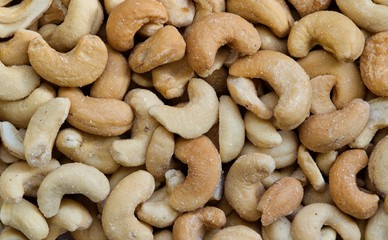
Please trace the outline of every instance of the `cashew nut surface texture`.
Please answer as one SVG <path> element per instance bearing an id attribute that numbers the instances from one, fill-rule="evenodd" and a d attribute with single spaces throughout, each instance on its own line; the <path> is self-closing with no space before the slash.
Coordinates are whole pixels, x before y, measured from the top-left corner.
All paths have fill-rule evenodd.
<path id="1" fill-rule="evenodd" d="M 189 139 L 198 137 L 207 132 L 217 121 L 219 102 L 215 91 L 208 83 L 201 79 L 197 78 L 194 78 L 189 81 L 187 92 L 188 90 L 189 101 L 184 107 L 176 107 L 164 105 L 153 106 L 149 110 L 149 114 L 162 124 L 166 129 L 181 136 L 181 137 Z"/>
<path id="2" fill-rule="evenodd" d="M 278 103 L 274 110 L 275 125 L 281 129 L 288 130 L 295 128 L 301 124 L 309 115 L 312 99 L 312 88 L 309 78 L 306 73 L 295 60 L 284 54 L 269 50 L 261 50 L 253 55 L 238 59 L 229 69 L 229 73 L 234 76 L 253 78 L 261 78 L 269 83 L 279 97 Z"/>
<path id="3" fill-rule="evenodd" d="M 219 182 L 221 175 L 221 158 L 216 148 L 209 138 L 202 136 L 197 138 L 188 140 L 181 138 L 176 140 L 175 149 L 175 156 L 184 163 L 188 165 L 188 174 L 184 182 L 174 187 L 173 191 L 170 194 L 169 202 L 172 207 L 181 212 L 192 211 L 204 206 L 208 201 L 215 191 Z"/>
<path id="4" fill-rule="evenodd" d="M 0 240 L 28 240 L 28 238 L 22 233 L 16 229 L 15 229 L 11 227 L 6 227 L 1 231 L 0 236 Z"/>
<path id="5" fill-rule="evenodd" d="M 346 16 L 340 13 L 332 11 L 320 11 L 309 14 L 298 21 L 291 30 L 288 39 L 288 49 L 291 56 L 299 58 L 307 56 L 311 48 L 318 44 L 322 45 L 323 48 L 334 55 L 339 61 L 347 61 L 351 62 L 358 58 L 362 53 L 364 47 L 365 39 L 362 33 L 356 25 Z"/>
<path id="6" fill-rule="evenodd" d="M 28 49 L 28 54 L 31 65 L 38 74 L 46 80 L 59 86 L 72 87 L 80 87 L 94 82 L 102 73 L 107 63 L 108 57 L 107 49 L 103 41 L 98 36 L 92 35 L 85 35 L 78 41 L 76 46 L 69 52 L 65 53 L 58 52 L 49 46 L 47 42 L 40 37 L 36 38 L 30 42 Z"/>
<path id="7" fill-rule="evenodd" d="M 386 197 L 388 194 L 388 187 L 387 182 L 388 184 L 387 171 L 387 158 L 388 154 L 387 150 L 388 142 L 388 137 L 385 137 L 379 141 L 372 152 L 369 159 L 368 168 L 368 175 L 373 185 L 376 189 L 378 193 L 387 199 Z"/>
<path id="8" fill-rule="evenodd" d="M 290 3 L 294 6 L 297 11 L 302 17 L 309 14 L 317 11 L 324 10 L 328 8 L 331 2 L 331 0 L 289 0 Z"/>
<path id="9" fill-rule="evenodd" d="M 187 34 L 186 40 L 187 44 L 187 55 L 190 66 L 200 76 L 205 77 L 208 75 L 208 71 L 214 63 L 217 51 L 221 46 L 226 44 L 241 54 L 246 55 L 250 55 L 256 52 L 260 47 L 261 43 L 260 36 L 252 24 L 236 14 L 221 12 L 211 14 L 200 20 L 193 23 Z"/>
<path id="10" fill-rule="evenodd" d="M 321 229 L 323 225 L 327 225 L 331 227 L 338 232 L 339 235 L 345 240 L 361 240 L 361 235 L 360 230 L 355 221 L 350 217 L 342 212 L 336 207 L 332 205 L 325 203 L 314 203 L 303 207 L 297 214 L 292 222 L 291 231 L 294 239 L 302 240 L 321 239 Z"/>
<path id="11" fill-rule="evenodd" d="M 23 144 L 24 136 L 20 133 L 16 127 L 9 122 L 5 121 L 4 122 L 0 122 L 1 127 L 0 128 L 0 135 L 2 142 L 3 147 L 5 147 L 10 154 L 20 159 L 25 159 L 24 145 Z"/>
<path id="12" fill-rule="evenodd" d="M 56 215 L 58 212 L 63 195 L 68 194 L 82 194 L 84 195 L 94 202 L 99 202 L 104 200 L 108 195 L 110 191 L 109 181 L 105 175 L 95 168 L 81 163 L 69 163 L 62 165 L 47 175 L 42 182 L 38 190 L 37 199 L 39 208 L 45 217 L 49 218 Z"/>
<path id="13" fill-rule="evenodd" d="M 250 228 L 243 225 L 235 225 L 237 226 L 232 226 L 224 228 L 212 236 L 211 240 L 231 240 L 235 239 L 246 240 L 260 240 L 262 239 L 260 235 L 256 232 Z"/>
<path id="14" fill-rule="evenodd" d="M 368 240 L 382 240 L 387 236 L 388 232 L 388 215 L 384 210 L 383 204 L 380 204 L 378 209 L 377 211 L 372 217 L 368 219 L 367 224 L 365 230 L 365 239 Z"/>
<path id="15" fill-rule="evenodd" d="M 124 178 L 119 183 L 111 192 L 105 203 L 102 213 L 102 224 L 104 231 L 109 239 L 116 240 L 128 239 L 151 240 L 153 239 L 152 231 L 143 223 L 138 220 L 134 214 L 136 207 L 141 203 L 145 202 L 153 193 L 155 186 L 155 181 L 151 174 L 143 170 L 139 170 Z"/>

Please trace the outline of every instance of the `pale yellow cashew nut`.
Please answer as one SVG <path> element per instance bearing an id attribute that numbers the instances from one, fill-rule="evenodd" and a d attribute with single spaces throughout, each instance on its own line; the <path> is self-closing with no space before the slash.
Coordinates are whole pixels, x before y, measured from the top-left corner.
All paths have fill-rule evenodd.
<path id="1" fill-rule="evenodd" d="M 0 240 L 28 240 L 28 239 L 24 234 L 17 230 L 11 227 L 6 227 L 1 231 L 0 236 Z"/>
<path id="2" fill-rule="evenodd" d="M 365 230 L 365 240 L 382 240 L 387 236 L 388 232 L 387 233 L 388 225 L 388 215 L 384 210 L 384 208 L 382 204 L 380 204 L 378 209 L 376 213 L 370 218 L 368 219 L 367 224 Z"/>
<path id="3" fill-rule="evenodd" d="M 16 127 L 9 122 L 5 121 L 4 122 L 0 122 L 1 125 L 0 130 L 0 135 L 2 142 L 3 145 L 7 150 L 10 154 L 20 159 L 25 159 L 24 145 L 23 144 L 24 136 L 20 133 Z"/>
<path id="4" fill-rule="evenodd" d="M 233 226 L 227 227 L 222 229 L 216 233 L 211 237 L 211 240 L 231 240 L 235 239 L 246 240 L 262 240 L 261 236 L 256 232 L 250 228 L 246 226 L 242 225 L 235 225 L 237 226 Z"/>
<path id="5" fill-rule="evenodd" d="M 368 175 L 370 179 L 378 194 L 385 198 L 385 202 L 387 202 L 388 190 L 387 184 L 388 182 L 386 164 L 387 166 L 387 161 L 388 151 L 387 153 L 388 138 L 385 137 L 379 141 L 376 145 L 371 154 L 369 158 L 368 169 Z"/>

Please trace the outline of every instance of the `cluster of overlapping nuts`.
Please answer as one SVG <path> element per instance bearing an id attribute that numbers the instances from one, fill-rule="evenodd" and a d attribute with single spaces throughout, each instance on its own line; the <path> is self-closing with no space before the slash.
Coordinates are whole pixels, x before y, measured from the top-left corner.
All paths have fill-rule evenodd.
<path id="1" fill-rule="evenodd" d="M 388 155 L 388 89 L 388 2 L 384 0 L 178 0 L 0 0 L 0 192 L 1 202 L 0 217 L 2 229 L 0 239 L 56 239 L 64 234 L 76 240 L 174 239 L 303 240 L 321 239 L 368 240 L 386 239 L 388 235 Z"/>

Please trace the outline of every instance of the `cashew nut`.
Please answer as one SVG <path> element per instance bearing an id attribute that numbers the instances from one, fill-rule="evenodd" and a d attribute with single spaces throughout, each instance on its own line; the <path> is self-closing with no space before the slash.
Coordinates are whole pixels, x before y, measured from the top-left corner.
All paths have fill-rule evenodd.
<path id="1" fill-rule="evenodd" d="M 4 163 L 13 163 L 18 161 L 21 159 L 19 159 L 13 155 L 9 153 L 9 151 L 2 145 L 0 145 L 0 160 Z"/>
<path id="2" fill-rule="evenodd" d="M 214 89 L 207 83 L 203 80 L 198 78 L 194 78 L 189 81 L 188 88 L 187 89 L 190 101 L 184 107 L 175 107 L 164 105 L 153 106 L 149 110 L 149 114 L 162 124 L 169 131 L 177 134 L 184 138 L 196 138 L 207 132 L 214 124 L 217 120 L 218 114 L 218 99 Z"/>
<path id="3" fill-rule="evenodd" d="M 194 21 L 198 21 L 205 17 L 206 16 L 212 14 L 212 13 L 225 12 L 225 5 L 226 5 L 224 0 L 193 0 L 195 4 L 196 11 L 195 14 Z"/>
<path id="4" fill-rule="evenodd" d="M 111 192 L 105 203 L 102 214 L 102 224 L 104 231 L 109 239 L 115 240 L 128 239 L 137 239 L 146 240 L 153 239 L 152 231 L 143 223 L 138 220 L 134 214 L 136 208 L 139 204 L 144 202 L 149 199 L 153 192 L 155 187 L 154 179 L 150 173 L 140 170 L 129 175 L 122 180 L 120 182 Z"/>
<path id="5" fill-rule="evenodd" d="M 212 236 L 211 240 L 231 240 L 235 239 L 248 240 L 262 240 L 261 236 L 256 232 L 250 228 L 243 225 L 237 225 L 235 226 L 227 227 L 222 229 Z"/>
<path id="6" fill-rule="evenodd" d="M 214 63 L 217 51 L 221 46 L 226 44 L 241 54 L 246 55 L 250 55 L 256 52 L 260 47 L 261 42 L 260 37 L 253 25 L 241 17 L 235 14 L 223 12 L 211 14 L 198 21 L 195 21 L 191 26 L 187 34 L 186 40 L 187 44 L 187 55 L 190 66 L 199 76 L 205 77 L 209 75 L 208 71 Z"/>
<path id="7" fill-rule="evenodd" d="M 64 164 L 48 174 L 43 180 L 38 190 L 37 200 L 40 211 L 48 218 L 55 216 L 58 212 L 63 195 L 68 194 L 82 194 L 86 196 L 94 202 L 99 202 L 105 199 L 108 195 L 110 191 L 109 182 L 105 175 L 93 167 L 80 163 L 70 163 L 68 164 Z"/>
<path id="8" fill-rule="evenodd" d="M 38 23 L 41 27 L 47 24 L 59 24 L 63 22 L 67 13 L 67 8 L 62 2 L 62 0 L 52 0 L 51 4 L 47 11 L 43 13 L 43 15 L 39 18 Z"/>
<path id="9" fill-rule="evenodd" d="M 299 14 L 302 17 L 314 12 L 324 10 L 326 10 L 329 6 L 331 2 L 331 0 L 289 0 L 289 1 L 295 8 Z"/>
<path id="10" fill-rule="evenodd" d="M 328 151 L 330 152 L 322 153 L 318 153 L 316 156 L 315 161 L 319 169 L 322 173 L 323 175 L 328 176 L 329 174 L 330 169 L 335 160 L 336 160 L 338 153 L 337 151 Z"/>
<path id="11" fill-rule="evenodd" d="M 260 36 L 261 40 L 261 45 L 260 49 L 263 50 L 272 50 L 280 52 L 286 54 L 288 54 L 287 44 L 287 40 L 278 38 L 268 27 L 261 25 L 260 26 L 256 26 L 256 30 L 257 30 Z"/>
<path id="12" fill-rule="evenodd" d="M 291 30 L 288 39 L 288 49 L 291 56 L 299 58 L 307 56 L 311 48 L 318 44 L 322 45 L 323 48 L 334 55 L 339 61 L 345 61 L 352 62 L 361 55 L 364 47 L 365 39 L 362 33 L 356 25 L 347 17 L 340 13 L 332 11 L 319 11 L 307 15 L 298 21 Z"/>
<path id="13" fill-rule="evenodd" d="M 131 107 L 123 101 L 115 99 L 103 98 L 96 98 L 84 96 L 80 88 L 65 88 L 61 87 L 58 92 L 58 96 L 68 98 L 70 99 L 71 104 L 67 121 L 75 127 L 85 132 L 102 136 L 116 136 L 121 134 L 130 129 L 132 125 L 133 113 Z"/>
<path id="14" fill-rule="evenodd" d="M 59 86 L 72 87 L 80 87 L 92 83 L 102 74 L 107 63 L 108 57 L 107 49 L 103 41 L 98 36 L 92 35 L 85 35 L 79 39 L 76 46 L 69 52 L 65 53 L 58 52 L 49 46 L 47 42 L 40 37 L 36 38 L 29 43 L 28 54 L 30 62 L 35 71 L 44 79 Z"/>
<path id="15" fill-rule="evenodd" d="M 386 164 L 387 166 L 387 158 L 388 154 L 387 151 L 388 137 L 384 137 L 383 139 L 378 142 L 371 154 L 369 158 L 368 169 L 368 175 L 373 185 L 376 189 L 378 193 L 382 195 L 387 200 L 388 193 L 388 189 L 387 185 L 388 181 Z"/>
<path id="16" fill-rule="evenodd" d="M 330 98 L 332 89 L 336 83 L 336 77 L 332 75 L 320 75 L 311 79 L 311 83 L 313 91 L 313 96 L 311 108 L 310 112 L 313 114 L 322 114 L 330 112 L 337 110 L 336 106 L 333 103 Z"/>
<path id="17" fill-rule="evenodd" d="M 9 153 L 13 155 L 19 159 L 25 159 L 24 145 L 23 144 L 24 137 L 15 127 L 12 123 L 5 121 L 4 122 L 0 122 L 1 124 L 0 131 L 0 135 L 2 142 L 3 146 L 6 148 Z"/>
<path id="18" fill-rule="evenodd" d="M 387 233 L 388 225 L 388 215 L 384 210 L 384 208 L 382 204 L 380 204 L 378 209 L 374 215 L 370 218 L 368 219 L 365 231 L 365 239 L 368 240 L 381 240 L 385 238 L 387 236 L 388 232 Z"/>
<path id="19" fill-rule="evenodd" d="M 161 0 L 162 3 L 165 7 L 167 11 L 168 15 L 168 19 L 167 24 L 170 24 L 176 27 L 182 27 L 187 26 L 191 24 L 194 18 L 196 9 L 194 5 L 193 1 L 189 0 L 178 1 L 172 0 Z"/>
<path id="20" fill-rule="evenodd" d="M 313 185 L 307 185 L 304 189 L 304 194 L 303 199 L 302 201 L 303 205 L 308 205 L 314 203 L 326 203 L 330 204 L 335 205 L 335 204 L 330 194 L 330 189 L 328 186 L 323 192 L 321 191 L 317 191 L 311 186 Z"/>
<path id="21" fill-rule="evenodd" d="M 26 236 L 24 236 L 24 234 L 17 230 L 11 227 L 6 227 L 1 231 L 0 236 L 0 240 L 28 240 Z"/>

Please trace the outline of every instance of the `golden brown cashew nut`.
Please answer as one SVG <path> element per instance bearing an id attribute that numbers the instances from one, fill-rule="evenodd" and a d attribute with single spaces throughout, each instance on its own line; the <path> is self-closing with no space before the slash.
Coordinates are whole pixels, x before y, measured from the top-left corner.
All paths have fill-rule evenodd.
<path id="1" fill-rule="evenodd" d="M 250 228 L 246 226 L 242 225 L 235 225 L 237 226 L 232 226 L 224 228 L 212 236 L 211 240 L 231 240 L 235 239 L 246 240 L 262 240 L 261 236 L 256 232 Z"/>
<path id="2" fill-rule="evenodd" d="M 252 153 L 250 154 L 242 155 L 234 162 L 226 176 L 224 187 L 224 194 L 228 202 L 239 215 L 244 219 L 250 221 L 256 221 L 261 216 L 261 212 L 257 210 L 257 205 L 261 196 L 265 190 L 261 182 L 260 181 L 270 175 L 275 169 L 275 163 L 271 156 L 258 153 Z"/>
<path id="3" fill-rule="evenodd" d="M 153 238 L 152 231 L 143 223 L 138 220 L 134 214 L 136 207 L 141 203 L 146 201 L 150 197 L 154 190 L 155 186 L 154 179 L 150 173 L 140 170 L 129 175 L 122 180 L 120 182 L 112 191 L 106 201 L 102 214 L 102 223 L 104 231 L 109 239 L 113 240 L 130 239 L 148 240 Z"/>
<path id="4" fill-rule="evenodd" d="M 388 4 L 382 0 L 361 0 L 356 2 L 349 0 L 336 0 L 336 2 L 341 11 L 356 23 L 359 27 L 371 32 L 380 32 L 388 30 L 388 20 L 384 17 L 388 12 Z"/>
<path id="5" fill-rule="evenodd" d="M 289 0 L 289 1 L 295 8 L 301 17 L 317 11 L 326 10 L 329 6 L 331 2 L 331 0 Z"/>
<path id="6" fill-rule="evenodd" d="M 200 136 L 205 133 L 214 125 L 217 120 L 218 114 L 218 99 L 215 90 L 207 83 L 203 80 L 198 78 L 194 78 L 189 81 L 187 92 L 188 90 L 189 101 L 184 107 L 175 107 L 164 105 L 155 106 L 149 109 L 149 114 L 157 120 L 168 130 L 179 135 L 184 138 L 195 138 Z"/>
<path id="7" fill-rule="evenodd" d="M 186 36 L 187 48 L 187 55 L 189 63 L 193 70 L 199 75 L 204 77 L 208 75 L 208 71 L 214 63 L 217 51 L 221 46 L 226 44 L 238 52 L 244 55 L 250 55 L 256 52 L 260 47 L 261 42 L 260 37 L 254 26 L 241 17 L 231 13 L 222 12 L 211 14 L 198 21 L 194 22 Z"/>
<path id="8" fill-rule="evenodd" d="M 54 216 L 58 213 L 59 206 L 63 195 L 68 194 L 82 194 L 86 196 L 94 202 L 99 202 L 103 200 L 108 196 L 110 189 L 108 180 L 105 175 L 95 168 L 81 163 L 71 163 L 67 164 L 64 164 L 57 168 L 46 176 L 39 187 L 37 196 L 39 209 L 47 218 Z"/>
<path id="9" fill-rule="evenodd" d="M 379 141 L 372 152 L 369 159 L 368 168 L 368 175 L 373 185 L 376 189 L 378 194 L 379 194 L 387 200 L 385 200 L 387 203 L 388 189 L 387 184 L 388 180 L 387 175 L 387 168 L 386 168 L 388 152 L 387 153 L 388 137 L 385 137 Z"/>
<path id="10" fill-rule="evenodd" d="M 66 98 L 58 98 L 60 97 L 52 99 L 38 107 L 34 114 L 33 114 L 29 123 L 27 129 L 24 139 L 24 145 L 25 157 L 28 164 L 34 167 L 43 167 L 48 164 L 52 157 L 52 151 L 55 141 L 59 129 L 66 119 L 68 115 L 70 107 L 70 101 Z"/>
<path id="11" fill-rule="evenodd" d="M 131 139 L 118 139 L 111 144 L 110 151 L 112 158 L 118 163 L 126 167 L 143 165 L 145 161 L 147 149 L 150 141 L 155 130 L 160 124 L 149 114 L 149 109 L 155 106 L 163 105 L 163 102 L 151 91 L 143 89 L 133 89 L 125 96 L 125 102 L 128 103 L 134 112 L 134 118 L 133 125 L 131 129 Z"/>
<path id="12" fill-rule="evenodd" d="M 284 0 L 276 1 L 260 1 L 260 2 L 253 0 L 227 0 L 227 8 L 228 12 L 231 12 L 239 15 L 253 23 L 260 23 L 267 26 L 279 37 L 285 37 L 289 32 L 294 23 L 290 10 Z"/>
<path id="13" fill-rule="evenodd" d="M 83 163 L 92 166 L 96 168 L 105 174 L 110 174 L 116 171 L 120 166 L 112 157 L 109 150 L 111 146 L 114 141 L 119 139 L 119 137 L 103 137 L 90 134 L 81 131 L 73 128 L 66 128 L 59 132 L 56 138 L 55 145 L 60 152 L 64 154 L 73 161 Z"/>
<path id="14" fill-rule="evenodd" d="M 375 239 L 378 240 L 383 239 L 387 236 L 388 232 L 387 233 L 388 225 L 388 215 L 384 210 L 383 204 L 380 204 L 378 209 L 376 213 L 370 218 L 368 219 L 365 231 L 365 239 L 367 240 L 371 240 Z"/>
<path id="15" fill-rule="evenodd" d="M 312 90 L 309 78 L 304 70 L 291 58 L 281 53 L 269 50 L 261 50 L 254 54 L 255 55 L 245 57 L 238 60 L 229 68 L 229 73 L 234 76 L 253 78 L 261 78 L 269 83 L 279 97 L 278 103 L 274 110 L 275 125 L 281 129 L 288 130 L 295 128 L 301 124 L 309 114 L 312 98 Z"/>
<path id="16" fill-rule="evenodd" d="M 46 220 L 42 214 L 37 207 L 33 204 L 26 200 L 22 199 L 19 203 L 14 204 L 10 203 L 3 203 L 1 208 L 0 215 L 1 222 L 6 225 L 10 226 L 18 230 L 24 234 L 28 239 L 33 240 L 39 240 L 43 239 L 48 235 L 49 229 Z"/>
<path id="17" fill-rule="evenodd" d="M 322 114 L 330 112 L 337 110 L 336 106 L 334 104 L 331 100 L 330 98 L 331 96 L 331 92 L 333 88 L 336 83 L 336 77 L 332 75 L 321 75 L 311 79 L 311 83 L 313 91 L 313 96 L 311 108 L 310 112 L 313 114 Z"/>
<path id="18" fill-rule="evenodd" d="M 46 41 L 39 37 L 31 41 L 28 50 L 28 55 L 32 66 L 37 73 L 46 80 L 59 86 L 72 87 L 80 87 L 94 82 L 102 73 L 107 63 L 108 57 L 107 49 L 103 41 L 98 36 L 92 35 L 86 35 L 81 37 L 77 44 L 70 52 L 64 53 L 57 52 L 57 51 L 50 47 Z"/>
<path id="19" fill-rule="evenodd" d="M 318 114 L 310 116 L 299 128 L 299 136 L 300 140 L 305 147 L 316 152 L 327 152 L 338 149 L 352 142 L 361 132 L 367 124 L 369 116 L 370 108 L 368 103 L 361 99 L 354 99 L 345 106 L 342 109 L 324 114 Z"/>
<path id="20" fill-rule="evenodd" d="M 110 14 L 107 21 L 106 30 L 108 41 L 111 47 L 119 51 L 126 51 L 134 47 L 134 36 L 139 29 L 145 24 L 151 22 L 151 23 L 164 24 L 168 19 L 167 12 L 163 4 L 155 0 L 126 0 L 113 9 Z"/>
<path id="21" fill-rule="evenodd" d="M 59 162 L 53 158 L 46 167 L 38 168 L 32 167 L 23 161 L 19 161 L 12 164 L 8 167 L 2 173 L 0 179 L 0 194 L 4 202 L 11 203 L 17 203 L 21 201 L 25 192 L 35 192 L 44 178 L 48 174 L 60 166 Z"/>
<path id="22" fill-rule="evenodd" d="M 165 26 L 156 31 L 155 33 L 143 42 L 136 45 L 136 46 L 131 52 L 128 59 L 129 65 L 134 72 L 141 73 L 147 72 L 161 65 L 169 63 L 176 61 L 180 59 L 185 55 L 186 47 L 186 43 L 183 38 L 183 37 L 175 27 L 171 26 Z"/>
<path id="23" fill-rule="evenodd" d="M 67 13 L 67 8 L 62 2 L 62 0 L 52 0 L 50 7 L 47 10 L 39 19 L 38 21 L 38 25 L 43 26 L 47 24 L 59 24 L 63 22 Z"/>
<path id="24" fill-rule="evenodd" d="M 0 240 L 28 240 L 28 239 L 24 234 L 17 230 L 11 227 L 6 226 L 1 232 L 0 235 Z"/>
<path id="25" fill-rule="evenodd" d="M 181 138 L 176 140 L 175 151 L 175 156 L 184 163 L 188 165 L 188 174 L 184 182 L 176 186 L 170 194 L 169 204 L 175 209 L 181 212 L 192 211 L 205 205 L 212 196 L 216 189 L 221 176 L 221 158 L 214 144 L 205 136 L 201 136 L 197 138 L 188 140 Z"/>
<path id="26" fill-rule="evenodd" d="M 334 55 L 339 61 L 345 61 L 352 62 L 361 55 L 364 47 L 365 39 L 362 33 L 354 23 L 346 16 L 340 13 L 332 11 L 320 11 L 309 14 L 298 21 L 291 30 L 288 39 L 288 49 L 291 56 L 299 58 L 307 56 L 311 48 L 318 44 L 322 45 L 323 48 Z"/>
<path id="27" fill-rule="evenodd" d="M 3 145 L 7 150 L 10 154 L 20 159 L 25 159 L 24 145 L 23 144 L 24 137 L 12 123 L 5 121 L 4 122 L 0 122 L 0 135 L 2 142 Z"/>
<path id="28" fill-rule="evenodd" d="M 4 64 L 0 62 L 0 100 L 6 101 L 19 100 L 28 96 L 34 90 L 39 86 L 40 82 L 40 76 L 36 73 L 32 67 L 28 65 L 16 66 L 12 66 L 8 67 L 4 65 Z"/>
<path id="29" fill-rule="evenodd" d="M 361 239 L 361 235 L 360 230 L 354 220 L 347 215 L 342 212 L 336 207 L 332 205 L 324 203 L 313 203 L 302 208 L 295 217 L 292 223 L 292 235 L 294 239 L 302 240 L 321 239 L 321 229 L 323 225 L 327 225 L 331 227 L 345 240 L 352 240 Z"/>
<path id="30" fill-rule="evenodd" d="M 198 21 L 205 17 L 206 16 L 212 14 L 212 13 L 225 12 L 225 1 L 221 0 L 193 0 L 195 4 L 195 8 L 196 10 L 194 18 L 194 21 Z"/>
<path id="31" fill-rule="evenodd" d="M 116 136 L 125 132 L 131 128 L 133 117 L 133 112 L 130 106 L 123 101 L 115 99 L 103 98 L 96 98 L 85 96 L 80 88 L 60 88 L 57 95 L 61 97 L 69 98 L 72 104 L 71 104 L 67 120 L 70 124 L 79 129 L 88 133 L 103 136 Z"/>
<path id="32" fill-rule="evenodd" d="M 182 214 L 178 217 L 174 223 L 172 232 L 173 236 L 173 240 L 189 240 L 202 239 L 205 233 L 206 229 L 213 228 L 220 228 L 226 223 L 226 219 L 225 215 L 223 211 L 215 207 L 207 206 L 194 211 Z"/>
<path id="33" fill-rule="evenodd" d="M 333 55 L 326 51 L 322 50 L 316 50 L 310 52 L 307 56 L 303 58 L 298 60 L 298 62 L 307 73 L 311 79 L 321 75 L 332 75 L 336 77 L 336 83 L 333 90 L 332 95 L 332 100 L 334 104 L 337 108 L 341 108 L 349 102 L 355 98 L 364 98 L 365 94 L 365 87 L 361 79 L 360 71 L 358 66 L 356 63 L 344 62 L 338 61 Z"/>

